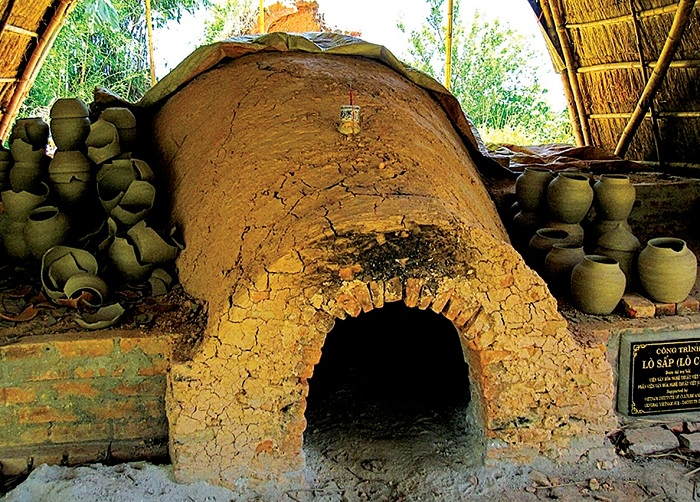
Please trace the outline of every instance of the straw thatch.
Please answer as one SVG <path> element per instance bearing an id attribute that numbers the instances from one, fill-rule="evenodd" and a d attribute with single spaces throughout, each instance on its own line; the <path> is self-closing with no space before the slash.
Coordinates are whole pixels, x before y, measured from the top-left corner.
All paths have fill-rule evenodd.
<path id="1" fill-rule="evenodd" d="M 562 73 L 578 143 L 603 147 L 622 155 L 670 170 L 677 168 L 700 168 L 700 16 L 700 4 L 692 0 L 671 1 L 667 0 L 541 0 L 533 6 L 540 19 L 555 65 Z"/>
<path id="2" fill-rule="evenodd" d="M 9 129 L 22 101 L 35 79 L 40 67 L 68 13 L 77 0 L 0 0 L 0 138 L 5 138 L 9 133 Z"/>

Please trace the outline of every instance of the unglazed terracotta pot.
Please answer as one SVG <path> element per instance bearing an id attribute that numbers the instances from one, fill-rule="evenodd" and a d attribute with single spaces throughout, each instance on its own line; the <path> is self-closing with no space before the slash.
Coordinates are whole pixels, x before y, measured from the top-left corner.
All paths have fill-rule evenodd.
<path id="1" fill-rule="evenodd" d="M 115 268 L 126 281 L 131 282 L 138 282 L 145 281 L 154 267 L 150 264 L 144 264 L 140 262 L 135 246 L 129 240 L 119 237 L 115 237 L 109 248 L 109 257 Z"/>
<path id="2" fill-rule="evenodd" d="M 49 194 L 49 187 L 44 183 L 40 183 L 39 187 L 36 193 L 27 191 L 16 192 L 12 190 L 5 190 L 1 195 L 6 213 L 11 220 L 25 222 L 32 210 L 44 203 L 47 199 Z"/>
<path id="3" fill-rule="evenodd" d="M 535 234 L 530 241 L 528 248 L 530 265 L 536 270 L 542 272 L 544 268 L 544 262 L 547 255 L 555 244 L 561 243 L 565 243 L 570 236 L 566 231 L 548 228 L 537 229 Z"/>
<path id="4" fill-rule="evenodd" d="M 579 245 L 583 245 L 584 239 L 584 229 L 580 224 L 576 223 L 564 223 L 556 221 L 549 221 L 543 226 L 547 228 L 552 228 L 566 231 L 569 235 L 567 242 L 568 243 Z"/>
<path id="5" fill-rule="evenodd" d="M 179 249 L 173 244 L 167 241 L 144 221 L 139 221 L 126 232 L 138 250 L 141 261 L 145 263 L 164 264 L 173 261 L 177 256 Z"/>
<path id="6" fill-rule="evenodd" d="M 97 274 L 98 268 L 97 261 L 93 255 L 87 251 L 81 249 L 63 246 L 58 245 L 51 248 L 42 256 L 41 273 L 41 279 L 44 290 L 50 298 L 55 299 L 65 298 L 64 288 L 67 281 L 74 275 L 85 272 Z"/>
<path id="7" fill-rule="evenodd" d="M 76 298 L 84 291 L 91 293 L 93 298 L 90 302 L 91 305 L 96 306 L 103 304 L 108 294 L 108 288 L 106 283 L 99 277 L 93 273 L 85 272 L 80 272 L 71 275 L 65 283 L 63 291 L 67 298 Z"/>
<path id="8" fill-rule="evenodd" d="M 18 138 L 10 141 L 10 150 L 13 158 L 16 162 L 37 163 L 37 164 L 43 161 L 46 155 L 46 151 L 45 147 L 35 147 L 31 144 L 20 138 Z"/>
<path id="9" fill-rule="evenodd" d="M 615 174 L 605 174 L 596 182 L 593 188 L 595 195 L 594 201 L 595 205 L 596 213 L 600 219 L 609 220 L 627 220 L 633 208 L 636 197 L 636 189 L 631 183 L 629 177 L 625 175 Z"/>
<path id="10" fill-rule="evenodd" d="M 45 148 L 47 144 L 49 135 L 49 126 L 44 120 L 38 117 L 18 119 L 15 123 L 10 136 L 10 145 L 15 139 L 20 139 L 32 146 L 34 150 Z"/>
<path id="11" fill-rule="evenodd" d="M 684 240 L 673 238 L 661 237 L 649 240 L 646 247 L 640 252 L 638 260 L 638 272 L 643 287 L 652 299 L 664 303 L 678 303 L 684 301 L 695 284 L 697 272 L 697 260 L 695 256 L 688 248 Z"/>
<path id="12" fill-rule="evenodd" d="M 602 235 L 598 241 L 598 246 L 595 253 L 601 255 L 607 256 L 618 261 L 621 269 L 626 277 L 628 287 L 632 285 L 636 280 L 636 259 L 641 245 L 638 239 L 624 226 L 619 222 L 614 228 Z"/>
<path id="13" fill-rule="evenodd" d="M 97 164 L 101 164 L 120 155 L 122 152 L 120 145 L 118 132 L 115 126 L 111 123 L 101 119 L 91 124 L 90 132 L 85 142 L 87 146 L 88 156 L 91 160 Z"/>
<path id="14" fill-rule="evenodd" d="M 8 179 L 10 187 L 15 191 L 19 192 L 24 191 L 31 191 L 36 188 L 39 182 L 45 179 L 45 173 L 41 164 L 32 162 L 16 161 L 11 170 L 10 170 Z"/>
<path id="15" fill-rule="evenodd" d="M 68 235 L 70 224 L 66 215 L 58 210 L 56 206 L 43 206 L 35 209 L 30 213 L 24 228 L 24 236 L 27 246 L 32 254 L 36 259 L 40 259 L 47 250 L 63 243 Z"/>
<path id="16" fill-rule="evenodd" d="M 566 172 L 561 172 L 557 176 L 548 186 L 547 191 L 547 205 L 550 217 L 558 221 L 565 223 L 580 223 L 584 218 L 590 209 L 593 199 L 594 193 L 589 181 L 588 177 L 582 174 Z"/>
<path id="17" fill-rule="evenodd" d="M 625 276 L 616 260 L 600 255 L 586 255 L 582 261 L 573 268 L 571 279 L 571 293 L 574 304 L 584 313 L 596 315 L 607 315 L 613 312 L 623 295 L 626 284 Z"/>
<path id="18" fill-rule="evenodd" d="M 135 145 L 137 137 L 137 125 L 135 116 L 128 108 L 122 107 L 111 107 L 106 109 L 101 113 L 99 118 L 113 124 L 116 128 L 118 132 L 121 149 L 124 152 L 132 152 Z"/>
<path id="19" fill-rule="evenodd" d="M 549 169 L 540 167 L 527 167 L 520 176 L 516 179 L 516 197 L 521 211 L 528 212 L 538 212 L 544 208 L 546 201 L 546 194 L 548 185 L 555 177 L 553 171 Z"/>
<path id="20" fill-rule="evenodd" d="M 64 151 L 81 149 L 85 146 L 85 142 L 90 132 L 89 110 L 83 101 L 78 98 L 60 98 L 55 101 L 50 112 L 51 119 L 50 126 L 52 137 L 57 148 Z"/>
<path id="21" fill-rule="evenodd" d="M 627 221 L 623 220 L 618 221 L 610 220 L 604 220 L 596 219 L 586 230 L 585 240 L 587 248 L 594 249 L 597 247 L 599 239 L 606 233 L 620 225 L 630 233 L 633 233 L 631 228 Z"/>
<path id="22" fill-rule="evenodd" d="M 583 247 L 579 244 L 557 243 L 552 248 L 545 258 L 545 274 L 549 285 L 555 291 L 568 293 L 570 289 L 571 275 L 573 268 L 583 260 L 585 255 Z"/>

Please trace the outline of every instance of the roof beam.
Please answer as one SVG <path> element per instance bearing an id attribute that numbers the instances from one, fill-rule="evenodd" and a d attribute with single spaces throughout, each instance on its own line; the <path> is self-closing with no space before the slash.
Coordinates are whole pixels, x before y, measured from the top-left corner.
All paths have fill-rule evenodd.
<path id="1" fill-rule="evenodd" d="M 578 23 L 572 23 L 566 24 L 566 28 L 572 29 L 589 28 L 608 25 L 618 24 L 626 22 L 631 22 L 635 19 L 632 14 L 629 14 L 611 18 Z M 641 18 L 653 17 L 677 12 L 678 4 L 673 4 L 665 6 L 641 11 L 638 12 L 638 16 Z"/>
<path id="2" fill-rule="evenodd" d="M 588 73 L 604 71 L 628 69 L 641 69 L 643 65 L 638 61 L 631 61 L 627 62 L 607 63 L 597 65 L 583 66 L 576 69 L 577 73 Z M 700 68 L 700 60 L 675 60 L 670 63 L 669 68 Z M 657 67 L 657 62 L 648 62 L 646 67 L 653 69 Z"/>
<path id="3" fill-rule="evenodd" d="M 5 31 L 12 32 L 34 38 L 35 38 L 39 37 L 37 33 L 14 25 L 9 24 L 5 24 Z"/>

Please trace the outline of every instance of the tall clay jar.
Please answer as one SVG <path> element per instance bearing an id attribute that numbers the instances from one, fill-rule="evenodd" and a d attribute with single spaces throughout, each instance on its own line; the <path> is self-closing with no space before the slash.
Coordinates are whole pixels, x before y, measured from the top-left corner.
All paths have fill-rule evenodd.
<path id="1" fill-rule="evenodd" d="M 58 210 L 56 206 L 43 206 L 35 209 L 30 213 L 26 224 L 24 228 L 24 238 L 28 248 L 31 253 L 35 258 L 40 259 L 46 251 L 52 247 L 62 244 L 68 235 L 69 227 L 69 221 L 66 215 Z"/>
<path id="2" fill-rule="evenodd" d="M 564 223 L 579 223 L 584 219 L 590 208 L 594 197 L 594 193 L 587 176 L 581 174 L 569 172 L 561 172 L 549 185 L 547 189 L 547 206 L 550 217 Z"/>
<path id="3" fill-rule="evenodd" d="M 652 299 L 664 303 L 679 303 L 686 299 L 695 283 L 697 272 L 697 260 L 695 256 L 688 248 L 684 240 L 673 238 L 662 237 L 649 240 L 646 247 L 641 251 L 638 260 L 638 267 L 639 277 L 643 287 Z"/>
<path id="4" fill-rule="evenodd" d="M 538 167 L 527 167 L 521 175 L 516 179 L 516 196 L 520 211 L 527 212 L 536 212 L 541 210 L 546 200 L 546 193 L 549 183 L 554 179 L 555 175 L 550 169 Z"/>
<path id="5" fill-rule="evenodd" d="M 563 243 L 553 244 L 552 250 L 546 255 L 544 266 L 546 279 L 551 289 L 558 292 L 569 292 L 572 269 L 583 260 L 585 255 L 583 247 L 577 244 Z"/>
<path id="6" fill-rule="evenodd" d="M 597 215 L 600 219 L 618 221 L 623 220 L 627 220 L 633 208 L 636 197 L 636 189 L 631 183 L 629 177 L 625 175 L 615 174 L 604 174 L 593 186 L 595 196 L 594 201 Z"/>
<path id="7" fill-rule="evenodd" d="M 574 304 L 584 313 L 596 315 L 607 315 L 613 312 L 623 295 L 626 285 L 625 276 L 616 260 L 600 255 L 586 255 L 583 260 L 573 268 L 571 279 L 571 293 Z"/>

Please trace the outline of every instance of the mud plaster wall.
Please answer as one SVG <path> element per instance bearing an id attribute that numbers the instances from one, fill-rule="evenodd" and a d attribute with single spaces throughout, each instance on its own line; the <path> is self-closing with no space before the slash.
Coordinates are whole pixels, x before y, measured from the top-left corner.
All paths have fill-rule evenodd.
<path id="1" fill-rule="evenodd" d="M 223 64 L 197 78 L 163 105 L 153 120 L 154 153 L 169 179 L 174 219 L 182 225 L 187 246 L 178 261 L 181 279 L 189 292 L 208 301 L 210 316 L 205 339 L 190 361 L 175 362 L 170 373 L 167 402 L 172 458 L 179 481 L 205 480 L 231 486 L 244 480 L 279 480 L 303 467 L 302 449 L 307 382 L 335 319 L 381 307 L 385 302 L 402 300 L 408 305 L 444 313 L 457 327 L 470 371 L 474 420 L 483 428 L 490 458 L 527 459 L 537 454 L 575 457 L 583 452 L 570 438 L 591 438 L 597 445 L 614 423 L 612 378 L 602 345 L 582 347 L 572 338 L 543 282 L 508 244 L 506 234 L 474 165 L 448 119 L 428 93 L 381 64 L 365 58 L 273 52 L 256 54 Z M 334 129 L 341 103 L 346 105 L 350 83 L 362 108 L 362 134 L 346 139 Z"/>

